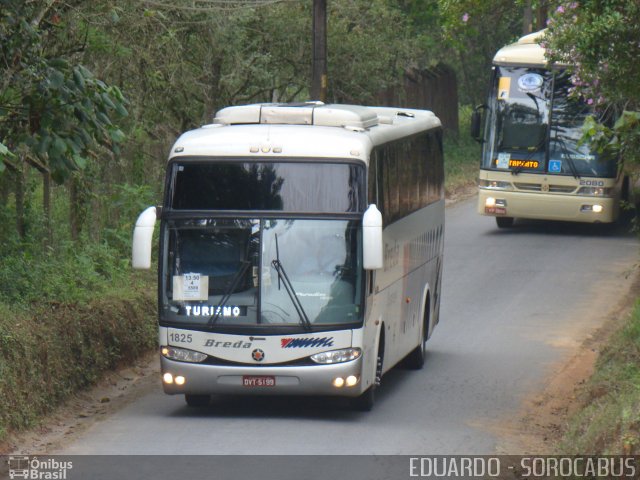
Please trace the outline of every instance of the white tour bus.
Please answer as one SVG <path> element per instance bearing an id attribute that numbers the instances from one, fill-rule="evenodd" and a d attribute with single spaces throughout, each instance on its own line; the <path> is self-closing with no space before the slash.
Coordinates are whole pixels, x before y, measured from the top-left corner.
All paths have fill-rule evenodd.
<path id="1" fill-rule="evenodd" d="M 525 218 L 597 223 L 609 223 L 617 220 L 621 195 L 625 197 L 628 191 L 628 179 L 619 174 L 616 158 L 605 158 L 579 142 L 586 117 L 596 113 L 591 106 L 570 97 L 571 80 L 569 72 L 562 65 L 548 65 L 544 48 L 540 45 L 545 33 L 541 31 L 523 37 L 517 42 L 500 49 L 494 57 L 493 75 L 488 104 L 478 108 L 472 118 L 472 135 L 483 143 L 483 149 L 478 183 L 479 189 L 478 213 L 496 217 L 498 228 L 510 227 L 516 217 Z M 486 110 L 484 137 L 480 138 L 481 110 Z"/>
<path id="2" fill-rule="evenodd" d="M 183 134 L 172 147 L 167 170 L 163 209 L 149 208 L 139 216 L 134 233 L 133 268 L 150 268 L 153 231 L 157 216 L 160 220 L 159 277 L 159 336 L 164 392 L 184 395 L 189 406 L 207 405 L 211 394 L 281 394 L 350 396 L 355 408 L 369 410 L 382 375 L 401 361 L 409 368 L 422 368 L 425 344 L 438 321 L 442 268 L 444 217 L 442 133 L 440 120 L 428 111 L 314 103 L 295 104 L 263 104 L 224 108 L 216 114 L 213 124 Z"/>

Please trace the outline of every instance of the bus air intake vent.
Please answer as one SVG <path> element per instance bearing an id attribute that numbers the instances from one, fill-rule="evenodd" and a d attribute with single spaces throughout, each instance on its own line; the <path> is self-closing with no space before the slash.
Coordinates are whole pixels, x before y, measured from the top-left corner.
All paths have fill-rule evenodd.
<path id="1" fill-rule="evenodd" d="M 576 186 L 568 185 L 549 185 L 547 192 L 552 193 L 572 193 L 576 191 Z M 518 190 L 530 191 L 534 191 L 539 192 L 543 191 L 542 184 L 533 183 L 529 183 L 515 182 L 514 185 Z"/>

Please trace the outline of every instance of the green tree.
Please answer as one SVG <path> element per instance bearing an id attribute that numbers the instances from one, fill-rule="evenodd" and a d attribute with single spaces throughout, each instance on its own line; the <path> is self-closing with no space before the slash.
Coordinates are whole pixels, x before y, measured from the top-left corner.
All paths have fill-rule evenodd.
<path id="1" fill-rule="evenodd" d="M 520 35 L 522 29 L 523 3 L 506 0 L 498 0 L 490 2 L 479 0 L 439 0 L 442 35 L 441 47 L 443 59 L 456 68 L 462 87 L 460 93 L 461 102 L 467 104 L 478 104 L 484 102 L 489 82 L 492 59 L 499 48 L 513 41 Z"/>
<path id="2" fill-rule="evenodd" d="M 640 15 L 640 2 L 624 0 L 584 0 L 580 2 L 564 2 L 557 4 L 553 13 L 545 39 L 550 60 L 569 65 L 573 72 L 574 95 L 595 106 L 602 112 L 617 112 L 618 120 L 613 127 L 599 124 L 592 118 L 585 126 L 585 138 L 593 142 L 598 149 L 621 155 L 624 162 L 640 162 L 640 82 L 640 61 L 640 25 L 637 20 Z"/>
<path id="3" fill-rule="evenodd" d="M 113 118 L 126 115 L 125 100 L 119 89 L 104 83 L 77 61 L 77 52 L 82 49 L 82 41 L 68 36 L 70 30 L 65 21 L 65 16 L 72 7 L 70 2 L 51 0 L 39 2 L 24 2 L 20 0 L 1 0 L 0 16 L 0 172 L 8 167 L 16 177 L 16 205 L 19 234 L 24 237 L 24 168 L 34 167 L 43 175 L 45 186 L 44 206 L 47 213 L 50 205 L 49 177 L 60 185 L 68 180 L 73 172 L 85 169 L 89 158 L 104 146 L 117 153 L 119 144 L 124 138 L 123 132 L 113 123 Z"/>

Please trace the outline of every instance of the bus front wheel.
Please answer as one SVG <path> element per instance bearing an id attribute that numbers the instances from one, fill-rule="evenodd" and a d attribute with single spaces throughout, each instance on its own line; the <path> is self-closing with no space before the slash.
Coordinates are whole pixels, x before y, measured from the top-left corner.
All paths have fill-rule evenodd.
<path id="1" fill-rule="evenodd" d="M 373 384 L 364 392 L 359 396 L 351 399 L 351 404 L 354 410 L 365 412 L 371 411 L 375 402 L 375 391 L 381 381 L 384 350 L 384 336 L 382 336 L 377 353 L 375 379 Z"/>
<path id="2" fill-rule="evenodd" d="M 375 392 L 376 386 L 372 385 L 363 393 L 359 396 L 351 399 L 351 404 L 354 410 L 358 411 L 365 412 L 371 411 L 375 402 Z"/>
<path id="3" fill-rule="evenodd" d="M 514 218 L 512 217 L 495 217 L 496 219 L 497 226 L 500 228 L 508 228 L 513 226 L 514 222 Z"/>
<path id="4" fill-rule="evenodd" d="M 210 395 L 201 395 L 185 394 L 185 401 L 189 407 L 204 407 L 209 405 L 210 401 Z"/>

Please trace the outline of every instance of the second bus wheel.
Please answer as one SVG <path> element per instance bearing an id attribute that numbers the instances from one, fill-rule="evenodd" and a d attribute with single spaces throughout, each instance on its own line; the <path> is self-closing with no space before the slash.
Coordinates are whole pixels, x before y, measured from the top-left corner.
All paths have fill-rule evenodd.
<path id="1" fill-rule="evenodd" d="M 508 228 L 513 226 L 514 222 L 514 218 L 512 217 L 495 217 L 496 219 L 497 226 L 500 228 Z"/>
<path id="2" fill-rule="evenodd" d="M 210 395 L 201 395 L 185 394 L 185 401 L 189 407 L 204 407 L 209 405 L 210 401 Z"/>

